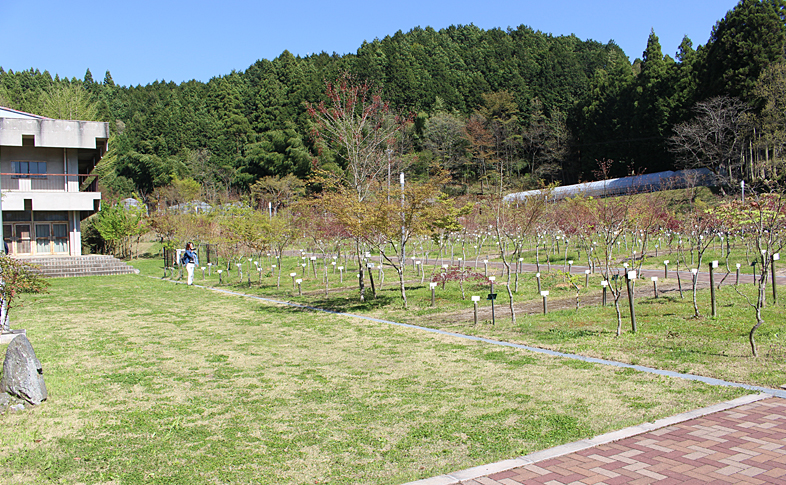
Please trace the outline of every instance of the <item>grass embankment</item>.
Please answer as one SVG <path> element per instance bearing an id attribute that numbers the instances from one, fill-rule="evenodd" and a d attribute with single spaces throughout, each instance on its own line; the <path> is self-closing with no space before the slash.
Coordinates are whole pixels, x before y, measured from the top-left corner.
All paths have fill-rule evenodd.
<path id="1" fill-rule="evenodd" d="M 3 483 L 183 483 L 400 483 L 511 457 L 739 396 L 740 391 L 539 355 L 362 320 L 291 309 L 136 275 L 53 280 L 51 292 L 13 314 L 14 327 L 26 329 L 44 369 L 50 400 L 34 409 L 0 416 L 0 476 Z"/>

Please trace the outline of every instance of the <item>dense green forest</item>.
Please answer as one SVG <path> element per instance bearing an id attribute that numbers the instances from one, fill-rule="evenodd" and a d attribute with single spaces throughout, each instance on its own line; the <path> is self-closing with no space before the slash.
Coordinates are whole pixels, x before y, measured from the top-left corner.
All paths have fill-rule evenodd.
<path id="1" fill-rule="evenodd" d="M 383 98 L 399 113 L 409 113 L 412 121 L 387 156 L 416 177 L 438 163 L 450 172 L 456 194 L 490 185 L 502 177 L 509 188 L 526 188 L 549 182 L 568 183 L 598 178 L 598 167 L 615 176 L 706 164 L 733 179 L 772 176 L 758 161 L 779 159 L 783 137 L 782 107 L 786 92 L 779 93 L 786 42 L 786 2 L 782 0 L 743 0 L 714 25 L 706 43 L 696 49 L 686 36 L 674 58 L 662 52 L 656 33 L 650 32 L 642 55 L 632 63 L 616 44 L 541 33 L 528 27 L 486 30 L 470 25 L 442 29 L 420 28 L 364 43 L 353 55 L 319 54 L 299 58 L 286 51 L 274 60 L 260 60 L 242 72 L 232 72 L 204 82 L 154 82 L 145 86 L 117 86 L 108 71 L 100 82 L 88 71 L 83 79 L 61 79 L 37 68 L 18 72 L 0 70 L 0 105 L 53 117 L 110 121 L 112 133 L 111 150 L 99 168 L 104 188 L 120 197 L 138 193 L 143 199 L 174 180 L 193 179 L 205 189 L 205 197 L 246 193 L 259 178 L 292 174 L 304 180 L 318 167 L 337 171 L 346 164 L 343 156 L 317 146 L 306 104 L 325 100 L 325 83 L 346 73 L 379 87 Z M 699 154 L 678 131 L 703 121 L 704 108 L 733 117 L 734 146 L 719 156 L 702 147 Z"/>

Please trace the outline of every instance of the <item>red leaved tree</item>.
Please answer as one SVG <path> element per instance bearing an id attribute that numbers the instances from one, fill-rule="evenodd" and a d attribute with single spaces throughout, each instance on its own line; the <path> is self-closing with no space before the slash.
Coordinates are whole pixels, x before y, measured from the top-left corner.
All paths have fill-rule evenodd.
<path id="1" fill-rule="evenodd" d="M 367 82 L 360 82 L 345 72 L 334 82 L 328 82 L 326 88 L 327 102 L 316 104 L 307 103 L 307 109 L 314 123 L 313 134 L 317 141 L 325 143 L 344 160 L 344 175 L 338 180 L 324 180 L 323 187 L 332 193 L 328 199 L 340 209 L 343 216 L 337 218 L 343 222 L 354 241 L 359 269 L 363 268 L 361 245 L 367 229 L 365 220 L 368 215 L 361 205 L 373 197 L 375 189 L 379 189 L 380 175 L 387 170 L 389 159 L 387 150 L 393 148 L 396 136 L 408 120 L 393 112 L 388 103 L 383 101 L 379 90 Z M 364 301 L 364 273 L 360 271 L 359 283 L 360 299 Z"/>

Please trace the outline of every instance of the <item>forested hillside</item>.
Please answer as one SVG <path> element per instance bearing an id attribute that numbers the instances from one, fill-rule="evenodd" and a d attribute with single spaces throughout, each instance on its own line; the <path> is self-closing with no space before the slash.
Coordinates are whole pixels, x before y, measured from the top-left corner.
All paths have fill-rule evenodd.
<path id="1" fill-rule="evenodd" d="M 88 70 L 83 80 L 52 78 L 43 66 L 20 72 L 0 70 L 0 105 L 53 117 L 108 120 L 112 131 L 111 150 L 100 167 L 103 187 L 121 197 L 137 193 L 144 198 L 175 180 L 193 179 L 203 187 L 206 197 L 246 193 L 260 177 L 294 175 L 304 180 L 318 167 L 336 171 L 346 166 L 345 156 L 317 146 L 306 104 L 325 101 L 325 83 L 349 72 L 355 80 L 368 81 L 381 89 L 382 98 L 412 121 L 386 155 L 416 178 L 438 163 L 450 172 L 456 193 L 497 184 L 500 177 L 512 188 L 534 187 L 543 182 L 569 183 L 595 179 L 599 161 L 609 160 L 609 175 L 658 171 L 686 165 L 706 164 L 730 177 L 760 170 L 753 160 L 778 158 L 784 127 L 776 115 L 785 95 L 776 91 L 784 71 L 775 69 L 783 61 L 786 32 L 784 0 L 743 0 L 712 28 L 707 43 L 695 50 L 690 39 L 685 38 L 675 59 L 662 52 L 655 31 L 650 34 L 640 58 L 632 63 L 617 45 L 541 33 L 525 26 L 506 30 L 483 30 L 471 25 L 444 29 L 418 28 L 362 44 L 355 54 L 296 57 L 286 51 L 274 60 L 260 60 L 244 71 L 218 76 L 205 83 L 156 81 L 145 86 L 117 86 L 108 71 L 100 82 Z M 734 126 L 737 151 L 720 160 L 696 151 L 674 139 L 676 126 L 699 117 L 701 105 L 721 96 L 738 104 L 739 113 L 749 116 Z"/>

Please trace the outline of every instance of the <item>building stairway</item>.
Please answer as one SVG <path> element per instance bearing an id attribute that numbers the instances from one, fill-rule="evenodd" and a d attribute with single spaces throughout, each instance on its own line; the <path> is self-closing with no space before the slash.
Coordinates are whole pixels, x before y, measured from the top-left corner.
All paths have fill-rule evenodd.
<path id="1" fill-rule="evenodd" d="M 35 265 L 45 277 L 67 277 L 112 275 L 140 273 L 138 270 L 112 256 L 106 255 L 86 255 L 84 256 L 63 256 L 24 258 L 19 260 Z"/>

